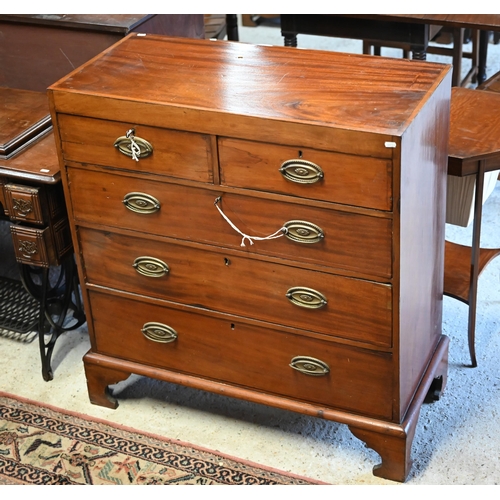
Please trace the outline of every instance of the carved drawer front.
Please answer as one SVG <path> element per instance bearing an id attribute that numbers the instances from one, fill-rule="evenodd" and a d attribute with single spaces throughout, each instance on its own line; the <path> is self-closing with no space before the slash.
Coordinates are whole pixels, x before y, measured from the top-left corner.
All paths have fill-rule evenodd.
<path id="1" fill-rule="evenodd" d="M 10 220 L 29 222 L 35 224 L 44 224 L 45 222 L 43 213 L 41 195 L 42 192 L 40 187 L 32 187 L 14 184 L 6 184 L 5 189 L 6 203 L 9 214 Z"/>
<path id="2" fill-rule="evenodd" d="M 392 275 L 392 220 L 384 217 L 374 217 L 366 215 L 256 198 L 227 194 L 214 206 L 219 193 L 212 190 L 175 185 L 171 185 L 102 172 L 92 172 L 74 168 L 68 169 L 73 209 L 77 223 L 95 223 L 115 227 L 119 225 L 124 228 L 186 240 L 212 244 L 267 256 L 272 256 L 349 271 L 354 271 L 387 278 Z M 217 205 L 243 233 L 263 237 L 277 232 L 283 234 L 283 226 L 291 226 L 286 236 L 257 242 L 251 245 L 247 239 L 241 247 L 242 236 L 232 228 L 217 210 Z M 319 234 L 314 228 L 319 228 L 323 237 L 309 239 L 302 233 Z M 95 197 L 88 196 L 88 193 L 96 193 Z"/>
<path id="3" fill-rule="evenodd" d="M 333 337 L 348 339 L 386 347 L 392 346 L 392 290 L 390 286 L 370 281 L 356 279 L 252 259 L 239 254 L 210 250 L 210 247 L 195 247 L 130 237 L 80 228 L 80 241 L 84 257 L 87 280 L 90 283 L 165 299 L 189 305 L 195 304 L 204 308 L 297 328 Z"/>
<path id="4" fill-rule="evenodd" d="M 389 353 L 378 353 L 277 331 L 243 324 L 236 319 L 221 319 L 160 306 L 90 291 L 93 321 L 97 352 L 115 357 L 159 367 L 294 398 L 304 401 L 390 419 L 392 415 L 391 398 L 381 398 L 379 394 L 392 393 L 392 359 Z"/>
<path id="5" fill-rule="evenodd" d="M 62 185 L 59 183 L 55 185 L 31 186 L 20 184 L 8 183 L 4 185 L 5 203 L 5 207 L 11 220 L 24 222 L 37 225 L 47 225 L 66 217 L 66 207 L 64 198 Z"/>
<path id="6" fill-rule="evenodd" d="M 57 254 L 50 232 L 50 228 L 41 229 L 12 225 L 11 230 L 14 245 L 16 260 L 21 263 L 34 265 L 44 267 L 48 267 L 52 265 L 58 265 Z"/>
<path id="7" fill-rule="evenodd" d="M 66 256 L 73 248 L 68 220 L 69 219 L 65 218 L 58 221 L 53 225 L 46 228 L 37 228 L 15 225 L 10 226 L 17 262 L 44 267 L 59 265 L 62 258 Z"/>
<path id="8" fill-rule="evenodd" d="M 223 185 L 268 191 L 308 198 L 388 211 L 392 210 L 392 160 L 382 159 L 327 152 L 298 147 L 280 146 L 270 144 L 223 138 L 218 141 L 220 159 L 221 181 Z"/>
<path id="9" fill-rule="evenodd" d="M 170 130 L 129 123 L 106 121 L 66 115 L 58 115 L 64 158 L 88 164 L 95 164 L 192 180 L 206 182 L 213 182 L 211 138 L 206 135 Z"/>

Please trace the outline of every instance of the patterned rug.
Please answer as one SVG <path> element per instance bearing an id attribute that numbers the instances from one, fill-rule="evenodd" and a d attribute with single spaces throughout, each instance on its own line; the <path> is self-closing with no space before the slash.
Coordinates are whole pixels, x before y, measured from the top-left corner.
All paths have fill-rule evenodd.
<path id="1" fill-rule="evenodd" d="M 215 485 L 294 485 L 325 484 L 315 481 L 243 461 L 185 443 L 148 434 L 51 407 L 43 407 L 34 402 L 0 392 L 0 485 Z"/>

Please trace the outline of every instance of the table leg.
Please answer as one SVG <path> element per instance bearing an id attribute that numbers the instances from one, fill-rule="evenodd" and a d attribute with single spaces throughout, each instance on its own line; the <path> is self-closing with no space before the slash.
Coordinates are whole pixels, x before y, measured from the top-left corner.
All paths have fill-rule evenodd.
<path id="1" fill-rule="evenodd" d="M 425 61 L 426 59 L 426 50 L 422 48 L 412 48 L 412 59 L 414 60 L 418 60 Z"/>
<path id="2" fill-rule="evenodd" d="M 490 31 L 481 30 L 479 36 L 479 54 L 478 71 L 477 80 L 478 84 L 483 83 L 486 79 L 487 58 L 488 42 L 490 34 Z"/>
<path id="3" fill-rule="evenodd" d="M 461 86 L 461 72 L 462 66 L 463 50 L 464 28 L 453 28 L 453 53 L 452 62 L 453 66 L 452 75 L 452 87 Z"/>
<path id="4" fill-rule="evenodd" d="M 284 46 L 289 47 L 297 47 L 297 35 L 296 33 L 282 32 L 282 34 L 284 38 Z"/>
<path id="5" fill-rule="evenodd" d="M 229 41 L 239 41 L 238 23 L 236 14 L 226 14 L 227 37 Z"/>
<path id="6" fill-rule="evenodd" d="M 471 265 L 469 294 L 468 341 L 472 367 L 477 367 L 477 362 L 475 348 L 476 306 L 477 308 L 477 292 L 479 272 L 480 241 L 482 216 L 483 194 L 485 166 L 485 160 L 479 161 L 478 171 L 476 175 L 475 200 L 472 241 L 471 254 Z"/>

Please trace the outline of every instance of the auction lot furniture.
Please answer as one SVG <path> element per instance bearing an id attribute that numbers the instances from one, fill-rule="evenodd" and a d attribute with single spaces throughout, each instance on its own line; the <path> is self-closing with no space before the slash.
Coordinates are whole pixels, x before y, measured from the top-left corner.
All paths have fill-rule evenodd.
<path id="1" fill-rule="evenodd" d="M 0 64 L 3 70 L 0 75 L 0 216 L 9 220 L 16 259 L 20 266 L 20 281 L 0 276 L 0 327 L 4 332 L 25 335 L 38 330 L 42 367 L 42 375 L 45 380 L 52 380 L 51 356 L 57 339 L 62 332 L 78 327 L 86 320 L 80 300 L 73 250 L 46 93 L 46 87 L 134 30 L 177 35 L 204 37 L 203 15 L 73 15 L 69 14 L 37 15 L 25 14 L 20 15 L 0 15 Z M 70 313 L 74 315 L 74 321 L 67 321 Z"/>
<path id="2" fill-rule="evenodd" d="M 132 34 L 50 87 L 49 94 L 65 193 L 92 345 L 84 360 L 90 401 L 111 408 L 118 406 L 108 387 L 135 373 L 344 423 L 383 458 L 374 474 L 403 482 L 411 468 L 411 446 L 421 405 L 427 396 L 438 398 L 446 383 L 448 339 L 441 332 L 442 314 L 446 175 L 451 71 L 449 66 L 359 55 Z"/>

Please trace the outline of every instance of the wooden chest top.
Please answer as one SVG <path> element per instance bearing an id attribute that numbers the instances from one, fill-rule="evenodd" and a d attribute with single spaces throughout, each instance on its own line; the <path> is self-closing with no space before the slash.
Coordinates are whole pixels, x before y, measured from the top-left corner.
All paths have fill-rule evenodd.
<path id="1" fill-rule="evenodd" d="M 236 127 L 250 128 L 262 124 L 262 118 L 285 127 L 290 123 L 397 136 L 401 136 L 419 109 L 450 70 L 448 65 L 324 51 L 308 51 L 306 58 L 300 49 L 271 46 L 259 46 L 242 43 L 184 39 L 150 35 L 131 34 L 51 87 L 58 112 L 70 111 L 105 119 L 129 118 L 134 114 L 138 122 L 209 133 L 224 133 L 227 129 L 234 136 Z M 169 107 L 168 120 L 158 111 Z M 127 100 L 127 106 L 116 102 Z"/>

